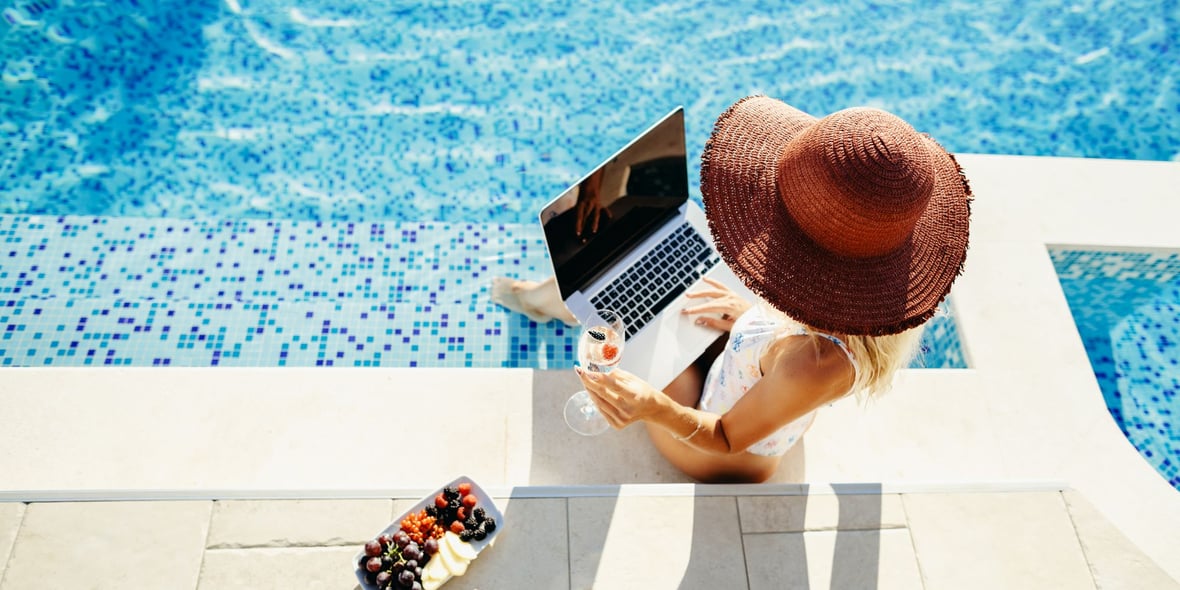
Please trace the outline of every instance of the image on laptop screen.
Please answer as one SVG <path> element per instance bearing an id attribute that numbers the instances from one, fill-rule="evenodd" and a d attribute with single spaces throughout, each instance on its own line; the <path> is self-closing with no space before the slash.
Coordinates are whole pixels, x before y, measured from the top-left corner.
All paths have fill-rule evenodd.
<path id="1" fill-rule="evenodd" d="M 563 299 L 584 288 L 673 216 L 688 199 L 688 179 L 683 110 L 678 108 L 546 206 L 540 214 L 547 244 Z"/>

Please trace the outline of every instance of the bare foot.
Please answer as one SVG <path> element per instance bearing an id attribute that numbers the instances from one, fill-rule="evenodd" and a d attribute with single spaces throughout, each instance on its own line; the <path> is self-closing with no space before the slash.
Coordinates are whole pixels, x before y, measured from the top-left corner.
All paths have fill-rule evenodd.
<path id="1" fill-rule="evenodd" d="M 577 325 L 577 321 L 561 301 L 561 297 L 553 278 L 540 282 L 517 280 L 504 277 L 497 277 L 492 279 L 491 299 L 496 303 L 509 309 L 525 315 L 535 322 L 545 323 L 557 318 L 571 326 Z"/>

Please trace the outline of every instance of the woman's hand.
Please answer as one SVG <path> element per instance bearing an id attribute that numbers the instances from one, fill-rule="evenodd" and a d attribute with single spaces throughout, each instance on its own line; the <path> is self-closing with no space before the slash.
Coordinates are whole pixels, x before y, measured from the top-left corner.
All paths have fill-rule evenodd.
<path id="1" fill-rule="evenodd" d="M 616 429 L 621 429 L 634 422 L 642 420 L 653 415 L 664 394 L 640 378 L 624 370 L 616 368 L 608 373 L 599 373 L 580 369 L 576 370 L 590 396 L 609 424 Z"/>
<path id="2" fill-rule="evenodd" d="M 686 307 L 681 310 L 681 314 L 692 315 L 715 313 L 721 317 L 701 315 L 695 319 L 697 324 L 717 329 L 726 332 L 731 330 L 736 319 L 751 308 L 751 303 L 743 299 L 723 284 L 708 277 L 703 277 L 704 282 L 710 287 L 694 292 L 689 292 L 684 295 L 690 298 L 710 298 L 710 300 L 694 306 Z"/>

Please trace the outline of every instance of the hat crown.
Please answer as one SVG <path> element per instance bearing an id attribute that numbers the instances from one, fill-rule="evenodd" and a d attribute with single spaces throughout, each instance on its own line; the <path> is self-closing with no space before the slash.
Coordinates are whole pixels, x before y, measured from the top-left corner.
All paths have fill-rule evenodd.
<path id="1" fill-rule="evenodd" d="M 904 245 L 910 238 L 929 201 L 936 181 L 932 157 L 922 136 L 900 118 L 879 109 L 855 108 L 841 111 L 825 117 L 786 145 L 779 161 L 777 184 L 780 195 L 791 217 L 810 238 L 824 248 L 842 256 L 862 258 L 884 255 Z"/>

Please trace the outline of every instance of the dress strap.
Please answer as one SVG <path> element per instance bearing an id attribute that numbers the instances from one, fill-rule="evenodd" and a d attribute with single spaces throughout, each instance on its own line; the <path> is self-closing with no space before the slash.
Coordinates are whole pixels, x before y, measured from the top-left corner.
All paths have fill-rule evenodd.
<path id="1" fill-rule="evenodd" d="M 836 344 L 846 355 L 853 367 L 855 376 L 859 376 L 859 365 L 855 356 L 851 351 L 843 340 L 833 335 L 821 332 L 810 330 L 804 327 L 799 327 L 793 335 L 813 335 L 825 338 Z"/>

